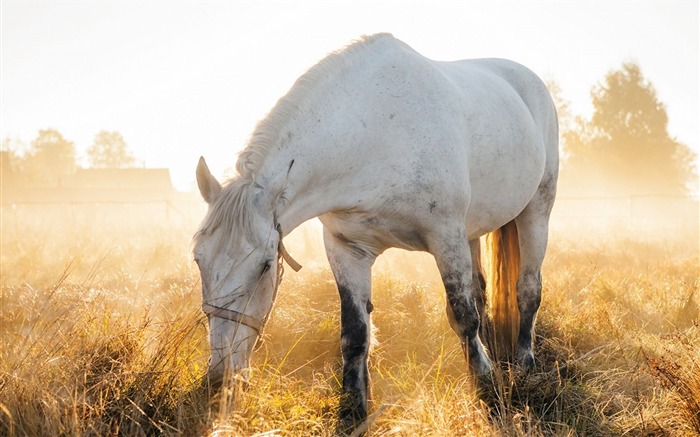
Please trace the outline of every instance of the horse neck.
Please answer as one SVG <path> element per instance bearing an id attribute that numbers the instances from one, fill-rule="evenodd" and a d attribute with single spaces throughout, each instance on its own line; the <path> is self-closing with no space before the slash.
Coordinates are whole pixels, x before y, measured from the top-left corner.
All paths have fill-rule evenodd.
<path id="1" fill-rule="evenodd" d="M 259 178 L 261 185 L 268 188 L 273 199 L 276 220 L 281 226 L 284 233 L 288 233 L 302 223 L 310 219 L 334 210 L 351 208 L 352 178 L 348 170 L 350 159 L 355 159 L 352 163 L 357 167 L 357 156 L 362 154 L 358 147 L 348 135 L 335 137 L 332 129 L 319 129 L 318 117 L 300 117 L 314 122 L 299 123 L 295 126 L 287 126 L 288 133 L 284 136 L 289 140 L 284 147 L 275 149 L 274 156 L 267 155 Z M 316 124 L 316 130 L 311 124 Z"/>
<path id="2" fill-rule="evenodd" d="M 274 204 L 274 216 L 286 235 L 303 222 L 338 208 L 345 202 L 345 195 L 340 188 L 347 184 L 340 178 L 335 180 L 323 173 L 323 160 L 321 156 L 310 153 L 293 153 L 284 153 L 275 160 L 275 165 L 270 167 L 276 169 L 274 181 L 271 185 L 271 193 Z"/>
<path id="3" fill-rule="evenodd" d="M 377 57 L 387 62 L 393 39 L 383 38 L 388 44 L 377 44 L 370 54 L 352 57 L 352 62 L 345 58 L 346 68 L 338 67 L 335 72 L 302 91 L 307 94 L 292 106 L 292 113 L 283 114 L 290 109 L 283 104 L 281 112 L 283 121 L 271 130 L 274 147 L 268 153 L 260 170 L 258 179 L 264 187 L 270 186 L 270 193 L 276 200 L 274 208 L 278 222 L 287 233 L 305 221 L 334 210 L 347 210 L 356 207 L 358 193 L 365 191 L 356 184 L 371 184 L 373 180 L 371 150 L 366 148 L 376 140 L 370 121 L 375 96 L 371 93 L 357 93 L 367 85 Z M 273 115 L 272 120 L 277 120 L 279 113 Z"/>

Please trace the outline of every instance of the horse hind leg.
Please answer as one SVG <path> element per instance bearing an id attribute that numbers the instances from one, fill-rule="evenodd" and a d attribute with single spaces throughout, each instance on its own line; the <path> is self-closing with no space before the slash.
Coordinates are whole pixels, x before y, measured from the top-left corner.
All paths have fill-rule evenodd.
<path id="1" fill-rule="evenodd" d="M 449 322 L 453 330 L 461 340 L 463 349 L 468 362 L 473 371 L 478 375 L 485 375 L 491 373 L 492 365 L 481 340 L 479 335 L 480 319 L 477 303 L 478 287 L 474 284 L 472 265 L 472 259 L 465 233 L 460 231 L 457 236 L 450 236 L 442 239 L 431 245 L 431 251 L 436 261 L 441 274 L 446 293 L 446 310 Z"/>
<path id="2" fill-rule="evenodd" d="M 474 291 L 474 299 L 478 313 L 480 317 L 480 333 L 482 344 L 488 344 L 489 335 L 488 328 L 487 302 L 485 293 L 486 287 L 486 283 L 481 264 L 480 257 L 480 240 L 477 238 L 469 242 L 470 251 L 472 263 L 472 280 Z"/>
<path id="3" fill-rule="evenodd" d="M 519 332 L 516 346 L 515 357 L 516 361 L 528 370 L 534 368 L 535 364 L 533 346 L 535 320 L 541 301 L 541 275 L 539 269 L 531 268 L 527 268 L 522 271 L 518 281 L 518 307 L 520 315 Z"/>
<path id="4" fill-rule="evenodd" d="M 540 190 L 533 200 L 515 220 L 517 228 L 520 251 L 520 272 L 518 277 L 517 288 L 518 308 L 520 317 L 518 337 L 516 347 L 516 361 L 523 365 L 527 370 L 535 366 L 533 347 L 534 327 L 537 313 L 540 307 L 542 287 L 541 268 L 545 254 L 548 238 L 548 225 L 552 204 L 552 199 Z"/>

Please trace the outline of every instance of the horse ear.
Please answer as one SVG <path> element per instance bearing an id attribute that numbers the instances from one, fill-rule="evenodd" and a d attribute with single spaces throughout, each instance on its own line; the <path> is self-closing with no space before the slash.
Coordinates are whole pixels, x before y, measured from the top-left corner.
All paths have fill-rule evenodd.
<path id="1" fill-rule="evenodd" d="M 203 157 L 200 157 L 196 172 L 197 183 L 201 194 L 205 201 L 210 204 L 214 202 L 218 196 L 221 190 L 221 186 L 214 176 L 212 176 L 208 167 Z"/>

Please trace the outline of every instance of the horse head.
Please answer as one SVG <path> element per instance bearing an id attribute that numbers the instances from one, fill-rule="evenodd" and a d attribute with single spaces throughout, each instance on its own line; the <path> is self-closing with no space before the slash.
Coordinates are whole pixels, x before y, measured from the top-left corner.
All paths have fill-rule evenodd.
<path id="1" fill-rule="evenodd" d="M 209 208 L 206 218 L 195 236 L 193 254 L 200 271 L 202 288 L 202 308 L 208 318 L 211 353 L 208 371 L 209 381 L 214 386 L 220 386 L 227 375 L 247 381 L 250 357 L 274 303 L 281 275 L 280 257 L 284 250 L 281 246 L 282 234 L 271 211 L 272 206 L 264 189 L 251 181 L 233 180 L 223 186 L 212 176 L 203 158 L 200 159 L 196 174 L 199 189 Z"/>

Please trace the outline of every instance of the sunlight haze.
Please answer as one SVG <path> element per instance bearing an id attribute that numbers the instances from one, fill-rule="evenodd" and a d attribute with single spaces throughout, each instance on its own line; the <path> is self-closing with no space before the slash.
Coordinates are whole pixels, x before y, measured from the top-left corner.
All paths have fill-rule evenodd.
<path id="1" fill-rule="evenodd" d="M 700 436 L 700 241 L 698 17 L 700 1 L 362 0 L 287 1 L 273 0 L 0 0 L 0 436 L 344 436 Z M 313 70 L 272 113 L 268 113 L 302 74 L 330 53 L 337 54 Z M 237 158 L 260 120 L 265 120 L 242 156 L 239 175 L 234 174 Z M 499 59 L 447 64 L 439 61 L 506 57 L 537 73 Z"/>
<path id="2" fill-rule="evenodd" d="M 590 90 L 610 71 L 629 61 L 637 62 L 668 110 L 670 134 L 697 152 L 700 146 L 698 131 L 698 2 L 408 2 L 167 2 L 2 2 L 2 92 L 1 137 L 18 139 L 28 146 L 41 129 L 54 128 L 75 143 L 82 165 L 86 165 L 85 152 L 100 130 L 119 131 L 142 167 L 169 167 L 176 188 L 191 190 L 198 156 L 204 155 L 216 176 L 231 167 L 255 124 L 291 86 L 296 78 L 325 55 L 366 33 L 389 32 L 430 58 L 442 60 L 482 57 L 511 58 L 531 68 L 543 78 L 558 82 L 575 115 L 591 115 Z"/>

